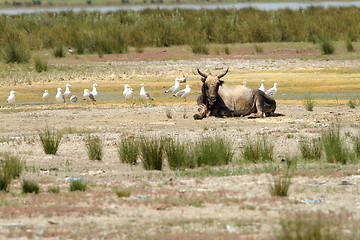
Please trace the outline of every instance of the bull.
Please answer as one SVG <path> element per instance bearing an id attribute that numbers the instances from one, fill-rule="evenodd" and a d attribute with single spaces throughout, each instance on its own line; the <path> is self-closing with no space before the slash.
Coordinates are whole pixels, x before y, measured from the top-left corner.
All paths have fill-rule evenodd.
<path id="1" fill-rule="evenodd" d="M 198 74 L 202 77 L 201 79 L 203 83 L 201 90 L 201 95 L 197 98 L 198 110 L 199 112 L 194 115 L 194 119 L 198 120 L 209 116 L 222 117 L 238 117 L 251 115 L 251 117 L 258 117 L 271 116 L 274 112 L 276 108 L 276 102 L 273 98 L 268 96 L 262 91 L 256 88 L 253 88 L 241 85 L 226 85 L 222 79 L 228 72 L 229 68 L 223 73 L 219 75 L 206 74 L 197 69 Z"/>

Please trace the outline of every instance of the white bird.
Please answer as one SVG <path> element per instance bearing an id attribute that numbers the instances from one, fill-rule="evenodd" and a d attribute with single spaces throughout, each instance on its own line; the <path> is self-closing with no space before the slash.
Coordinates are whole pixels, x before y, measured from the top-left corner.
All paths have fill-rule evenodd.
<path id="1" fill-rule="evenodd" d="M 64 96 L 65 100 L 70 99 L 70 98 L 72 95 L 70 88 L 72 86 L 70 84 L 66 84 L 66 89 L 64 93 Z"/>
<path id="2" fill-rule="evenodd" d="M 91 93 L 93 95 L 94 99 L 98 96 L 98 92 L 97 89 L 98 85 L 97 84 L 93 84 L 93 87 Z"/>
<path id="3" fill-rule="evenodd" d="M 267 95 L 271 96 L 276 94 L 277 92 L 277 83 L 274 83 L 274 86 L 265 92 Z"/>
<path id="4" fill-rule="evenodd" d="M 72 55 L 74 54 L 74 52 L 70 46 L 68 49 L 68 53 Z"/>
<path id="5" fill-rule="evenodd" d="M 167 90 L 166 89 L 165 93 L 171 92 L 169 93 L 173 93 L 179 90 L 180 89 L 180 85 L 179 80 L 180 82 L 179 78 L 175 78 L 175 84 Z"/>
<path id="6" fill-rule="evenodd" d="M 47 102 L 49 100 L 50 96 L 49 92 L 47 91 L 49 90 L 45 90 L 42 96 L 42 100 L 45 102 Z"/>
<path id="7" fill-rule="evenodd" d="M 177 81 L 185 83 L 186 81 L 187 80 L 185 76 L 181 77 L 175 78 L 175 82 L 177 79 Z"/>
<path id="8" fill-rule="evenodd" d="M 84 89 L 84 93 L 83 94 L 84 100 L 89 100 L 96 101 L 94 96 L 92 94 L 88 89 Z"/>
<path id="9" fill-rule="evenodd" d="M 65 100 L 64 96 L 61 91 L 63 90 L 61 88 L 57 88 L 57 93 L 55 97 L 57 102 L 65 102 Z"/>
<path id="10" fill-rule="evenodd" d="M 141 87 L 140 92 L 140 97 L 141 97 L 147 100 L 153 100 L 148 92 L 146 92 L 144 85 L 144 83 L 140 84 Z"/>
<path id="11" fill-rule="evenodd" d="M 131 99 L 133 96 L 133 89 L 127 84 L 125 84 L 124 87 L 123 95 L 125 98 L 127 100 Z"/>
<path id="12" fill-rule="evenodd" d="M 244 86 L 246 86 L 247 82 L 246 84 L 246 81 L 243 81 L 242 84 Z"/>
<path id="13" fill-rule="evenodd" d="M 185 89 L 179 91 L 175 94 L 172 96 L 178 97 L 182 97 L 186 98 L 186 97 L 191 91 L 190 85 L 188 84 L 187 83 Z"/>
<path id="14" fill-rule="evenodd" d="M 74 103 L 78 101 L 78 97 L 76 95 L 72 95 L 70 98 L 70 102 Z"/>
<path id="15" fill-rule="evenodd" d="M 12 90 L 11 92 L 10 90 L 10 93 L 7 99 L 7 103 L 10 104 L 12 104 L 16 102 L 15 94 L 16 92 Z"/>
<path id="16" fill-rule="evenodd" d="M 263 91 L 264 93 L 265 91 L 265 85 L 264 84 L 265 80 L 262 80 L 261 83 L 261 87 L 260 85 L 259 90 Z"/>

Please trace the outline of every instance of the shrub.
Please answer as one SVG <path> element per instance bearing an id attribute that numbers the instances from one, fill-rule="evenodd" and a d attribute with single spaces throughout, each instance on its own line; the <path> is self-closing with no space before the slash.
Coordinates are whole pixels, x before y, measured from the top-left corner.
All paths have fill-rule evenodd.
<path id="1" fill-rule="evenodd" d="M 71 181 L 70 182 L 70 187 L 69 189 L 71 192 L 76 191 L 86 191 L 87 187 L 87 183 L 83 181 L 77 181 L 73 180 Z"/>
<path id="2" fill-rule="evenodd" d="M 323 131 L 321 138 L 324 148 L 327 162 L 332 163 L 340 163 L 345 164 L 348 162 L 350 155 L 348 151 L 344 146 L 342 141 L 344 140 L 340 137 L 340 128 L 338 127 L 332 127 L 327 130 Z"/>
<path id="3" fill-rule="evenodd" d="M 10 184 L 12 180 L 12 179 L 8 173 L 1 168 L 0 169 L 0 191 L 8 191 Z"/>
<path id="4" fill-rule="evenodd" d="M 301 157 L 306 160 L 320 160 L 322 152 L 322 144 L 320 140 L 321 139 L 313 139 L 310 141 L 303 139 L 304 140 L 300 141 L 300 145 L 299 145 L 301 153 Z"/>
<path id="5" fill-rule="evenodd" d="M 242 154 L 242 158 L 247 162 L 259 163 L 262 162 L 269 162 L 273 161 L 273 151 L 274 145 L 267 140 L 268 139 L 264 139 L 260 140 L 258 139 L 254 142 L 250 142 L 246 143 L 243 149 Z"/>
<path id="6" fill-rule="evenodd" d="M 119 159 L 122 163 L 136 164 L 137 159 L 139 152 L 139 145 L 137 141 L 133 138 L 128 138 L 124 136 L 123 136 L 117 146 L 118 153 Z"/>
<path id="7" fill-rule="evenodd" d="M 353 46 L 353 44 L 351 40 L 352 39 L 347 39 L 345 43 L 347 52 L 354 52 L 355 50 Z"/>
<path id="8" fill-rule="evenodd" d="M 219 137 L 213 138 L 206 138 L 197 143 L 195 147 L 195 151 L 196 155 L 195 156 L 198 166 L 207 165 L 213 166 L 217 165 L 228 164 L 232 161 L 233 155 L 232 143 L 224 139 Z"/>
<path id="9" fill-rule="evenodd" d="M 63 136 L 61 132 L 60 131 L 52 130 L 48 127 L 46 127 L 46 129 L 40 132 L 39 133 L 40 140 L 43 147 L 45 153 L 47 154 L 51 154 L 55 155 L 57 152 L 61 142 L 62 136 Z"/>
<path id="10" fill-rule="evenodd" d="M 263 51 L 263 47 L 257 44 L 256 43 L 253 47 L 256 53 L 263 53 L 264 49 Z"/>
<path id="11" fill-rule="evenodd" d="M 269 193 L 273 196 L 283 197 L 288 196 L 288 192 L 291 184 L 291 176 L 287 175 L 283 175 L 283 176 L 274 177 L 273 180 L 272 184 L 270 184 L 269 189 Z"/>
<path id="12" fill-rule="evenodd" d="M 313 111 L 313 110 L 315 106 L 315 100 L 311 98 L 307 98 L 303 100 L 303 103 L 307 111 Z"/>
<path id="13" fill-rule="evenodd" d="M 180 143 L 173 140 L 171 140 L 166 144 L 165 149 L 165 150 L 167 157 L 168 163 L 171 170 L 174 170 L 188 168 L 195 168 L 196 166 L 196 161 L 194 157 L 194 152 L 190 144 L 184 143 Z"/>
<path id="14" fill-rule="evenodd" d="M 23 170 L 24 168 L 24 162 L 20 160 L 21 159 L 17 156 L 6 153 L 4 156 L 4 162 L 2 168 L 12 179 L 18 178 Z"/>
<path id="15" fill-rule="evenodd" d="M 35 70 L 40 73 L 40 72 L 47 71 L 48 65 L 46 60 L 45 59 L 38 56 L 38 58 L 37 56 L 34 60 L 35 68 Z"/>
<path id="16" fill-rule="evenodd" d="M 206 44 L 200 41 L 196 41 L 191 44 L 191 46 L 192 52 L 196 54 L 201 54 L 208 55 L 209 53 L 209 49 Z"/>
<path id="17" fill-rule="evenodd" d="M 114 191 L 116 195 L 120 198 L 129 197 L 131 196 L 131 190 L 125 189 L 121 189 L 120 191 L 117 187 L 113 189 L 115 190 Z"/>
<path id="18" fill-rule="evenodd" d="M 33 181 L 28 180 L 24 180 L 22 186 L 22 193 L 26 194 L 27 193 L 33 193 L 38 194 L 40 190 L 40 188 L 39 184 Z"/>
<path id="19" fill-rule="evenodd" d="M 54 57 L 58 58 L 62 58 L 65 57 L 65 53 L 62 45 L 60 45 L 55 48 L 53 53 Z"/>
<path id="20" fill-rule="evenodd" d="M 50 193 L 55 193 L 56 194 L 60 193 L 60 187 L 58 186 L 54 186 L 56 187 L 49 187 L 47 191 Z"/>
<path id="21" fill-rule="evenodd" d="M 25 40 L 26 39 L 22 37 L 18 34 L 10 33 L 7 37 L 4 44 L 3 51 L 3 57 L 5 62 L 8 63 L 26 63 L 29 61 L 30 57 L 30 50 Z"/>
<path id="22" fill-rule="evenodd" d="M 357 106 L 356 101 L 350 100 L 348 102 L 348 106 L 353 109 Z"/>
<path id="23" fill-rule="evenodd" d="M 335 50 L 335 48 L 333 44 L 329 41 L 328 40 L 324 40 L 320 42 L 320 46 L 322 53 L 322 54 L 326 55 L 330 55 L 334 54 Z"/>
<path id="24" fill-rule="evenodd" d="M 354 239 L 353 236 L 348 236 L 352 234 L 345 234 L 341 225 L 341 217 L 331 215 L 327 216 L 320 212 L 317 213 L 299 213 L 295 214 L 289 218 L 280 220 L 280 225 L 281 229 L 277 233 L 276 239 L 281 240 L 307 240 L 309 239 L 316 240 L 347 239 Z"/>
<path id="25" fill-rule="evenodd" d="M 94 136 L 88 135 L 85 142 L 86 144 L 87 153 L 90 160 L 102 160 L 103 154 L 103 147 L 101 139 L 97 136 Z"/>
<path id="26" fill-rule="evenodd" d="M 146 170 L 162 170 L 163 162 L 163 158 L 164 144 L 165 142 L 163 138 L 159 137 L 147 137 L 149 138 L 142 137 L 140 141 L 140 156 L 142 160 L 143 165 Z"/>

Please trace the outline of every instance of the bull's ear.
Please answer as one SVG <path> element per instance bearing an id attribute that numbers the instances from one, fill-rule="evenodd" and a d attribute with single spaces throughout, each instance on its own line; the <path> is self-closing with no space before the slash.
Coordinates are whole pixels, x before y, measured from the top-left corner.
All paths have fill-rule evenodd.
<path id="1" fill-rule="evenodd" d="M 219 82 L 219 86 L 221 86 L 224 82 L 225 81 L 221 80 Z"/>

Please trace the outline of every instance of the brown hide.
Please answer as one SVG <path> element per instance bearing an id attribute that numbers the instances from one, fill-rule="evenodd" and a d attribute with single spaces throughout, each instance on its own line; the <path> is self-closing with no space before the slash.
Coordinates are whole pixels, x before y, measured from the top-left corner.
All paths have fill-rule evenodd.
<path id="1" fill-rule="evenodd" d="M 276 108 L 276 104 L 275 100 L 267 95 L 259 89 L 247 87 L 242 85 L 228 85 L 219 79 L 226 74 L 228 70 L 225 73 L 218 76 L 208 75 L 202 73 L 198 70 L 199 73 L 203 78 L 202 94 L 198 97 L 199 113 L 194 115 L 194 119 L 200 119 L 209 116 L 216 116 L 220 117 L 225 116 L 244 116 L 252 114 L 255 117 L 262 117 L 274 112 Z"/>

